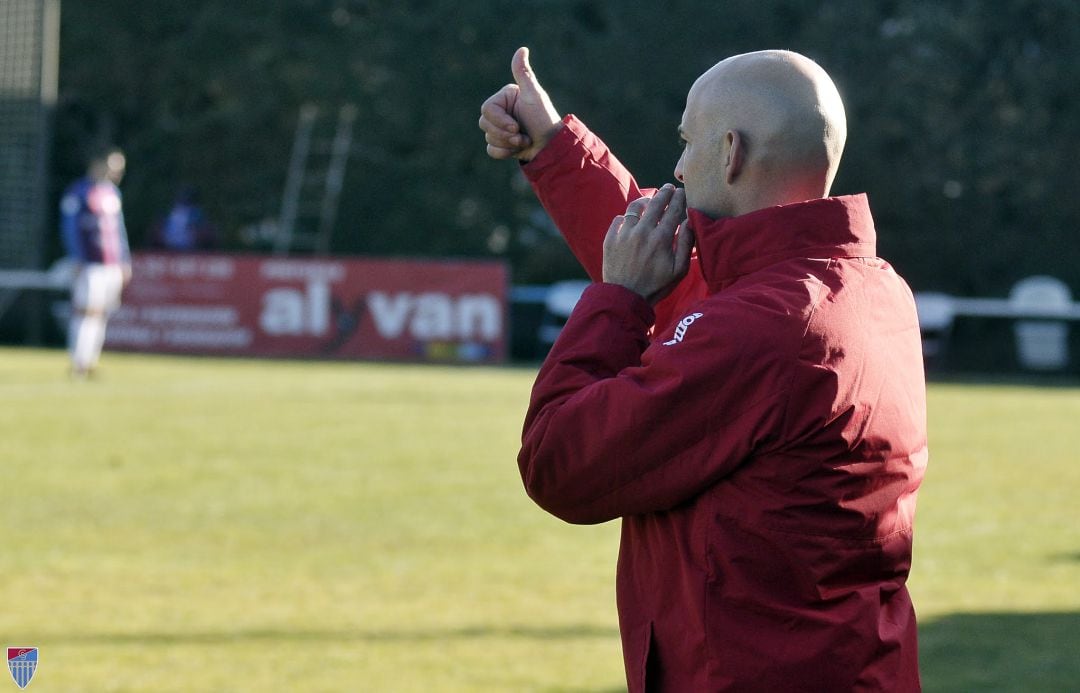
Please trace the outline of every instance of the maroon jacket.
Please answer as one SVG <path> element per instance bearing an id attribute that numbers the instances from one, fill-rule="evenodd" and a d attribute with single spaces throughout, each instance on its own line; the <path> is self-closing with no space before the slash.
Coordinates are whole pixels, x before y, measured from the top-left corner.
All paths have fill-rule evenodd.
<path id="1" fill-rule="evenodd" d="M 919 330 L 911 291 L 886 262 L 876 257 L 874 228 L 865 195 L 808 201 L 717 221 L 690 210 L 699 255 L 680 288 L 654 311 L 641 297 L 620 286 L 596 283 L 587 290 L 538 374 L 525 424 L 519 465 L 528 494 L 545 509 L 570 523 L 595 523 L 624 518 L 617 579 L 618 608 L 629 691 L 919 691 L 915 616 L 905 584 L 910 565 L 916 493 L 926 465 L 925 391 Z M 598 279 L 606 226 L 641 190 L 603 144 L 570 115 L 563 130 L 525 169 L 541 199 L 591 275 Z"/>

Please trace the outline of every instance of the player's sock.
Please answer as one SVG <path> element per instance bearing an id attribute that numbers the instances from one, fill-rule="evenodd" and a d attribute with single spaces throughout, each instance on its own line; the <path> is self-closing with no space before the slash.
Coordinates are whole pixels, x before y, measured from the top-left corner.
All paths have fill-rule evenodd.
<path id="1" fill-rule="evenodd" d="M 100 350 L 100 343 L 99 334 L 103 329 L 101 316 L 92 314 L 85 314 L 81 319 L 78 330 L 73 359 L 73 368 L 77 373 L 84 374 L 96 365 L 97 355 Z"/>
<path id="2" fill-rule="evenodd" d="M 79 375 L 84 369 L 80 361 L 80 342 L 83 338 L 83 327 L 86 320 L 85 314 L 77 312 L 73 312 L 69 320 L 68 337 L 68 352 L 73 375 Z"/>
<path id="3" fill-rule="evenodd" d="M 95 316 L 96 325 L 93 335 L 94 340 L 91 346 L 91 350 L 89 364 L 89 369 L 93 369 L 97 367 L 105 340 L 107 323 L 104 315 L 99 314 Z"/>

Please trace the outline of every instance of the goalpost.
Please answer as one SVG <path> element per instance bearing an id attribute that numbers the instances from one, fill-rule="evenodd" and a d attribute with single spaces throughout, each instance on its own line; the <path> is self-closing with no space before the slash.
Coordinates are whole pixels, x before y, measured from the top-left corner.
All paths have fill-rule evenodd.
<path id="1" fill-rule="evenodd" d="M 47 207 L 51 112 L 56 101 L 57 89 L 60 0 L 3 0 L 0 4 L 0 269 L 41 270 L 44 260 Z M 29 341 L 40 341 L 40 309 L 31 309 L 28 330 Z M 0 293 L 17 292 L 19 288 L 0 288 Z"/>

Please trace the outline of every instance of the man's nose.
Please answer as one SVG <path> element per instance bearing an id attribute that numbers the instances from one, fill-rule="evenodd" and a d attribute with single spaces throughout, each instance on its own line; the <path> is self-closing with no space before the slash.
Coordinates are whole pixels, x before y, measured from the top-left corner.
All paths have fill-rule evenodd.
<path id="1" fill-rule="evenodd" d="M 685 152 L 680 155 L 674 170 L 674 175 L 675 179 L 682 183 L 685 183 L 683 176 L 683 160 L 685 156 Z"/>

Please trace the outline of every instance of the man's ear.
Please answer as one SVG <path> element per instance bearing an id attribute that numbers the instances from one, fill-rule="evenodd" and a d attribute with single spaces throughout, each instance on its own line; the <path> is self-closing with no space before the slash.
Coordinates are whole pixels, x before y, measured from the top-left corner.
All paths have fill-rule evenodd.
<path id="1" fill-rule="evenodd" d="M 740 133 L 734 130 L 729 130 L 725 136 L 724 143 L 726 148 L 725 173 L 725 181 L 730 186 L 740 174 L 745 160 L 745 145 Z"/>

